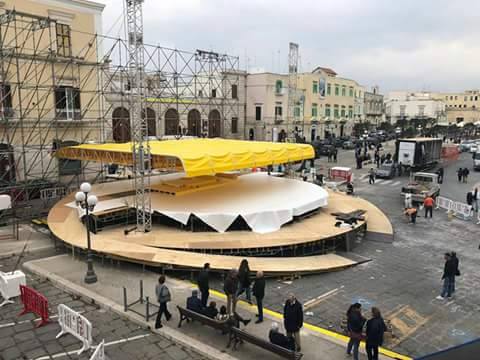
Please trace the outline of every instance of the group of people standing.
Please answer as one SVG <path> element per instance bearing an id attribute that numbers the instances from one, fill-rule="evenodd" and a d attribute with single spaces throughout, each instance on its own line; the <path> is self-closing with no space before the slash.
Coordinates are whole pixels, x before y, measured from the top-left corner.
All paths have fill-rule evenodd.
<path id="1" fill-rule="evenodd" d="M 359 345 L 362 340 L 366 340 L 366 349 L 368 360 L 378 360 L 378 348 L 383 344 L 384 334 L 387 328 L 378 308 L 374 307 L 371 308 L 371 318 L 368 320 L 362 316 L 360 303 L 355 303 L 349 306 L 347 313 L 347 329 L 349 337 L 350 338 L 347 347 L 347 355 L 353 355 L 354 360 L 359 360 Z"/>
<path id="2" fill-rule="evenodd" d="M 470 172 L 468 168 L 467 167 L 463 168 L 460 167 L 457 171 L 457 175 L 458 181 L 459 182 L 467 183 L 468 181 L 468 176 Z"/>

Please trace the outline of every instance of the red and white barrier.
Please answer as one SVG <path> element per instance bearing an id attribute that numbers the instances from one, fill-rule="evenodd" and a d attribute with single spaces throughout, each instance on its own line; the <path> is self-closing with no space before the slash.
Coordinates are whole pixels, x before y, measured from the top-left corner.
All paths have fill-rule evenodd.
<path id="1" fill-rule="evenodd" d="M 17 316 L 20 316 L 30 312 L 33 312 L 41 318 L 40 322 L 38 323 L 36 327 L 42 326 L 48 323 L 49 319 L 48 300 L 41 294 L 33 289 L 28 287 L 24 285 L 20 285 L 20 292 L 21 300 L 24 306 L 23 311 Z"/>
<path id="2" fill-rule="evenodd" d="M 64 304 L 60 304 L 58 307 L 58 322 L 61 328 L 60 333 L 55 337 L 58 338 L 68 333 L 72 335 L 81 341 L 82 341 L 83 345 L 81 349 L 76 353 L 79 355 L 84 351 L 90 349 L 92 345 L 92 326 L 89 320 L 77 312 L 71 309 Z"/>
<path id="3" fill-rule="evenodd" d="M 455 202 L 447 198 L 441 197 L 440 196 L 436 198 L 436 209 L 441 208 L 452 212 L 455 216 L 461 215 L 465 220 L 472 216 L 473 214 L 472 208 L 470 205 L 463 203 L 459 202 Z"/>
<path id="4" fill-rule="evenodd" d="M 26 281 L 25 274 L 19 270 L 15 270 L 17 271 L 6 273 L 0 271 L 0 294 L 3 298 L 3 302 L 0 304 L 0 308 L 1 307 L 9 303 L 14 303 L 10 299 L 21 295 L 20 289 L 20 285 L 26 285 Z"/>
<path id="5" fill-rule="evenodd" d="M 444 197 L 438 196 L 435 200 L 437 210 L 439 208 L 449 211 L 450 211 L 452 207 L 453 201 L 449 199 Z"/>
<path id="6" fill-rule="evenodd" d="M 89 360 L 105 360 L 104 344 L 105 344 L 103 339 L 102 341 L 97 347 L 95 351 L 92 355 Z"/>

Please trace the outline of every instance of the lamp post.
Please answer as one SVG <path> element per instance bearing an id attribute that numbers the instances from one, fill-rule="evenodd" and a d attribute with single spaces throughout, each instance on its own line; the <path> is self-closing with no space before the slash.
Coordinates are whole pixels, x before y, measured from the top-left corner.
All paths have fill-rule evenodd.
<path id="1" fill-rule="evenodd" d="M 89 212 L 92 212 L 98 201 L 97 197 L 94 195 L 88 195 L 91 190 L 91 185 L 87 182 L 83 182 L 80 187 L 80 191 L 75 194 L 75 199 L 78 206 L 85 210 L 86 221 L 87 237 L 87 272 L 84 279 L 84 283 L 91 284 L 97 282 L 97 277 L 93 269 L 92 254 L 91 250 L 90 229 L 89 230 L 90 224 Z"/>

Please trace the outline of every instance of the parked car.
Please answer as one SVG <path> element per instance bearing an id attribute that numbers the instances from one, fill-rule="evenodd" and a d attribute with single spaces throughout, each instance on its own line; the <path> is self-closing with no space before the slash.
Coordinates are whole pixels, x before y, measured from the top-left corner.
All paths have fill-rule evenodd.
<path id="1" fill-rule="evenodd" d="M 353 149 L 355 148 L 355 144 L 351 141 L 344 141 L 342 145 L 342 148 L 345 149 Z"/>
<path id="2" fill-rule="evenodd" d="M 462 152 L 466 152 L 470 151 L 470 149 L 471 145 L 475 142 L 472 140 L 467 140 L 460 143 L 459 148 L 460 151 Z"/>
<path id="3" fill-rule="evenodd" d="M 395 167 L 393 161 L 389 161 L 391 162 L 385 162 L 377 169 L 376 170 L 376 176 L 379 178 L 387 178 L 389 179 L 394 177 L 395 175 Z"/>
<path id="4" fill-rule="evenodd" d="M 479 150 L 479 146 L 475 143 L 473 143 L 470 145 L 469 152 L 473 154 L 477 152 Z"/>

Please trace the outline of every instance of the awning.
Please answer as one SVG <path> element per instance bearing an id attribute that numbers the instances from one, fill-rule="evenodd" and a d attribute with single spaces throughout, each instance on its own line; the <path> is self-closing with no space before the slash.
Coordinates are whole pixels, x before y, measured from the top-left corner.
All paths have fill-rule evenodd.
<path id="1" fill-rule="evenodd" d="M 153 169 L 165 169 L 185 172 L 187 177 L 210 175 L 222 172 L 294 162 L 315 157 L 313 146 L 305 144 L 264 142 L 217 139 L 193 139 L 183 140 L 149 141 Z M 55 153 L 55 157 L 76 160 L 83 160 L 124 165 L 132 165 L 132 143 L 108 143 L 104 144 L 86 144 L 62 148 Z"/>

